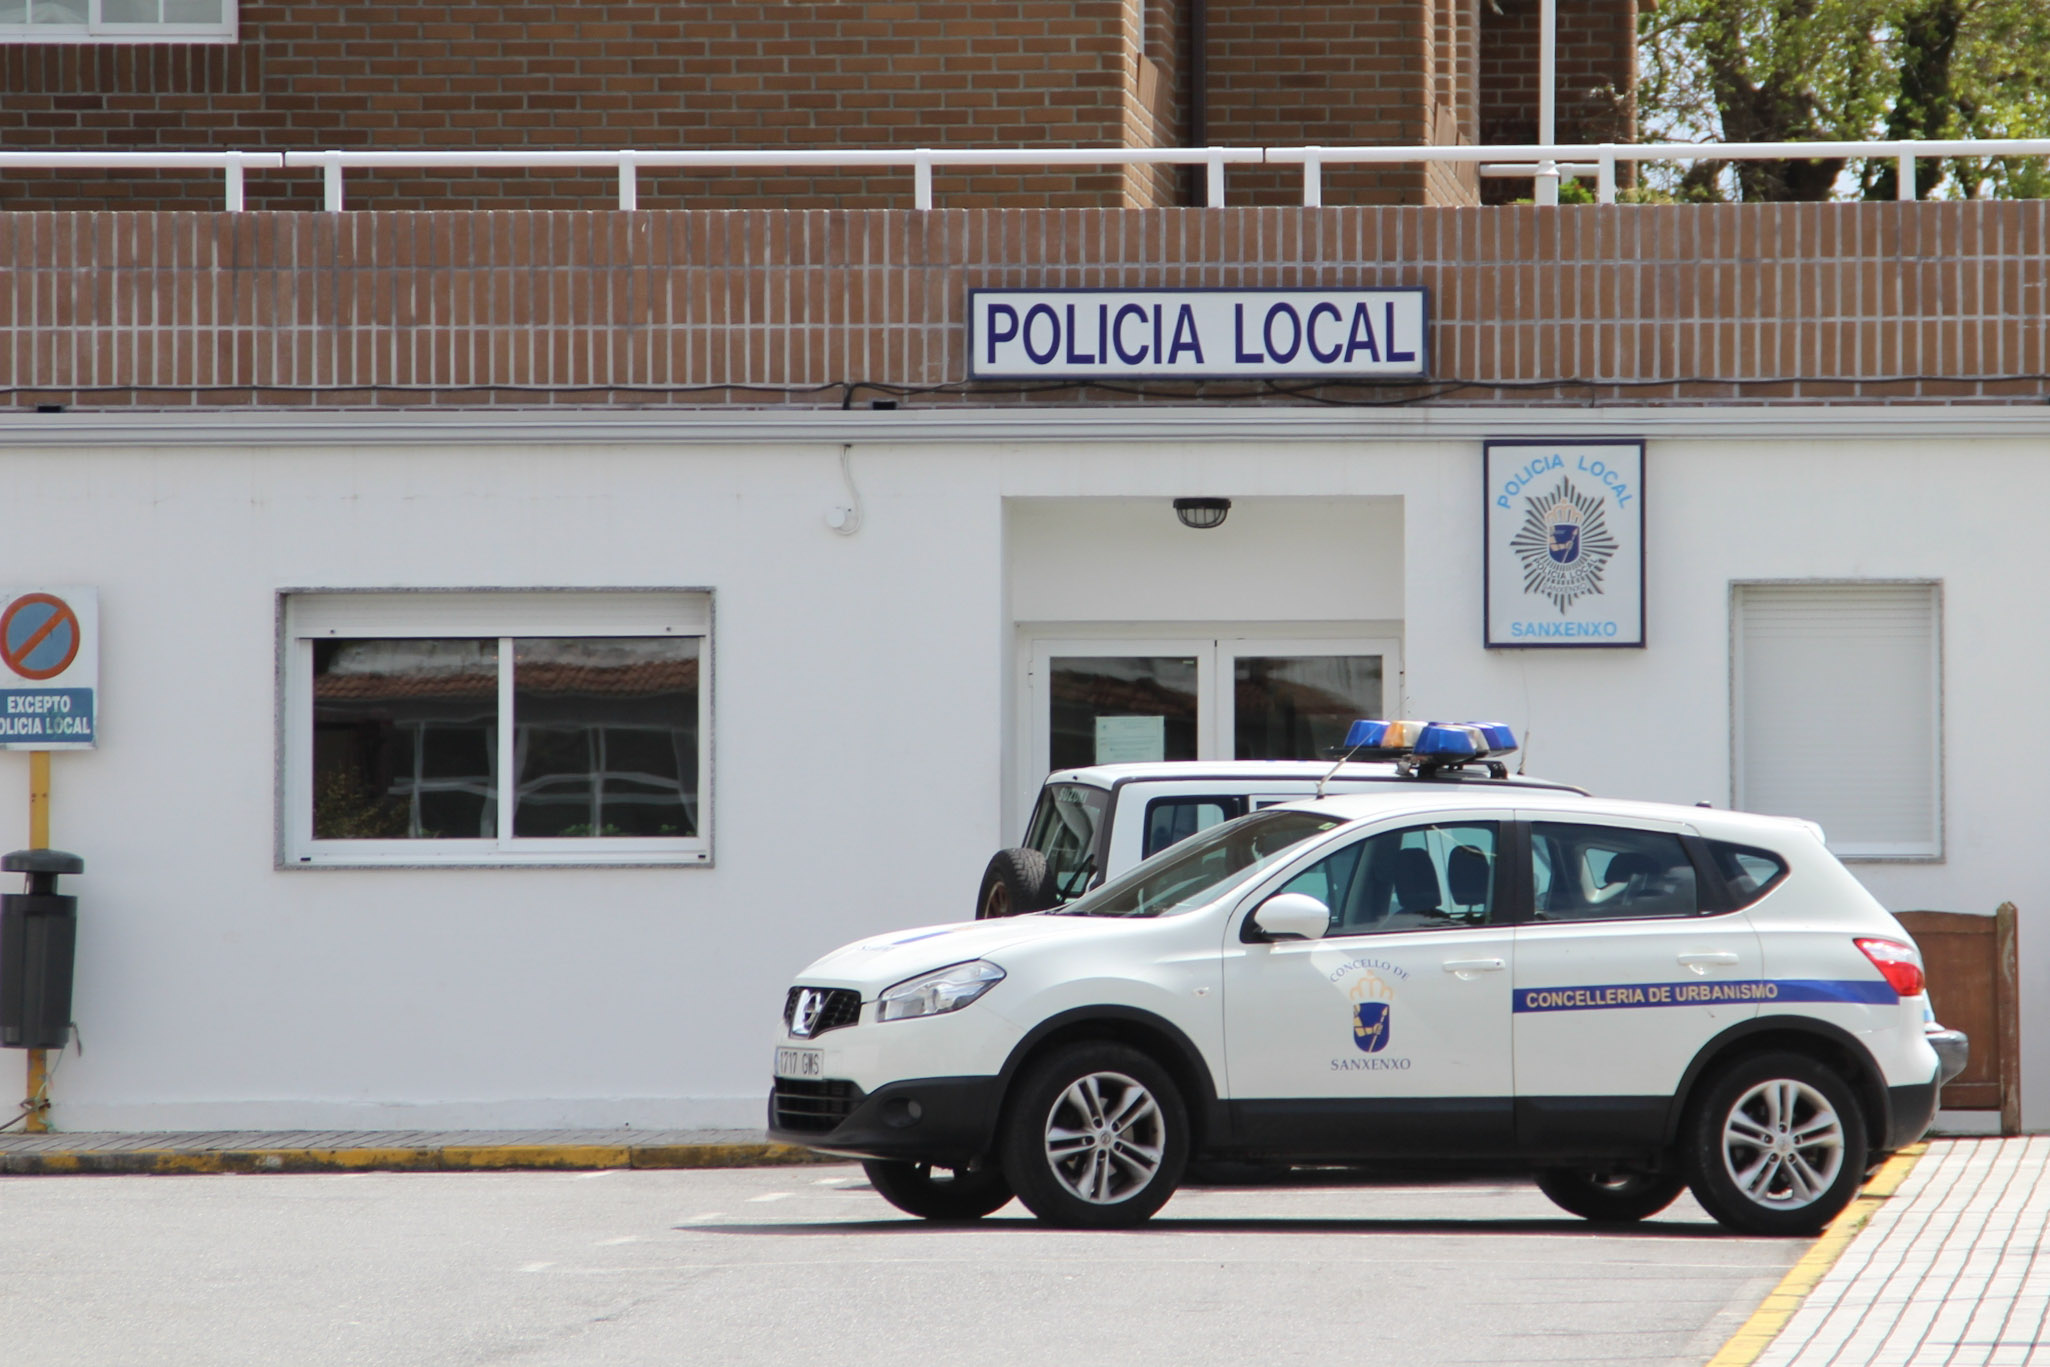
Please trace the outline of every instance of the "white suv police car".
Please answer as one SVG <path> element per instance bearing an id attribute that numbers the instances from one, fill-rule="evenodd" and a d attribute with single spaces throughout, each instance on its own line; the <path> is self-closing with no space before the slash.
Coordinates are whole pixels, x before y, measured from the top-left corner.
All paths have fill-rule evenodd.
<path id="1" fill-rule="evenodd" d="M 1964 1066 L 1965 1038 L 1935 1025 L 1913 940 L 1828 851 L 1811 823 L 1716 810 L 1616 801 L 1536 788 L 1433 781 L 1515 745 L 1506 728 L 1362 722 L 1353 734 L 1398 757 L 1411 783 L 1271 807 L 1198 833 L 1054 912 L 901 931 L 850 945 L 812 963 L 789 991 L 775 1058 L 769 1129 L 776 1140 L 863 1159 L 877 1191 L 907 1212 L 934 1219 L 977 1219 L 1016 1197 L 1050 1224 L 1108 1228 L 1144 1221 L 1170 1197 L 1192 1157 L 1280 1163 L 1518 1163 L 1563 1208 L 1594 1220 L 1641 1220 L 1688 1189 L 1725 1226 L 1775 1236 L 1815 1231 L 1846 1205 L 1869 1168 L 1929 1127 L 1941 1082 Z"/>

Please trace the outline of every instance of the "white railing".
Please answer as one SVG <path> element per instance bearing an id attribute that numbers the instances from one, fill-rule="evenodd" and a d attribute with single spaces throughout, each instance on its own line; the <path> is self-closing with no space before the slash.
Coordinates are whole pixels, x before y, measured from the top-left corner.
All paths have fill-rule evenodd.
<path id="1" fill-rule="evenodd" d="M 1145 149 L 1106 148 L 992 149 L 919 149 L 904 151 L 853 149 L 817 149 L 782 151 L 687 151 L 665 150 L 575 151 L 332 151 L 284 153 L 287 167 L 322 167 L 325 179 L 325 208 L 332 213 L 343 210 L 343 168 L 536 169 L 580 167 L 615 167 L 619 178 L 619 209 L 632 210 L 638 206 L 638 169 L 716 168 L 739 170 L 766 170 L 797 167 L 849 170 L 909 168 L 913 174 L 913 208 L 924 210 L 934 208 L 932 171 L 936 167 L 1028 167 L 1098 165 L 1198 164 L 1207 166 L 1207 199 L 1214 208 L 1223 206 L 1225 164 L 1261 162 L 1263 148 Z"/>
<path id="2" fill-rule="evenodd" d="M 775 151 L 595 150 L 482 150 L 226 152 L 0 152 L 0 174 L 11 168 L 131 169 L 219 169 L 224 173 L 226 210 L 243 210 L 245 171 L 319 167 L 324 177 L 324 207 L 332 213 L 344 210 L 344 169 L 504 169 L 612 168 L 618 176 L 618 208 L 637 209 L 640 169 L 773 170 L 787 168 L 912 172 L 914 209 L 933 209 L 935 167 L 1002 169 L 1065 166 L 1201 165 L 1206 168 L 1206 203 L 1223 208 L 1227 165 L 1301 165 L 1303 206 L 1321 206 L 1323 167 L 1340 165 L 1473 164 L 1480 175 L 1532 178 L 1538 204 L 1555 204 L 1561 178 L 1594 176 L 1598 203 L 1615 203 L 1618 165 L 1654 161 L 1808 160 L 1830 158 L 1892 158 L 1898 165 L 1898 199 L 1916 199 L 1916 158 L 2050 157 L 2050 139 L 1664 144 L 1179 148 L 881 149 L 818 149 Z"/>
<path id="3" fill-rule="evenodd" d="M 286 165 L 283 154 L 271 152 L 224 151 L 220 152 L 76 152 L 8 151 L 0 148 L 0 172 L 16 168 L 131 169 L 218 169 L 224 172 L 224 199 L 227 212 L 243 211 L 246 169 L 278 169 Z"/>
<path id="4" fill-rule="evenodd" d="M 1809 160 L 1835 158 L 1895 158 L 1899 200 L 1916 199 L 1915 159 L 1945 157 L 2050 157 L 2050 139 L 1980 139 L 1976 140 L 1783 142 L 1700 144 L 1502 145 L 1429 147 L 1312 147 L 1263 149 L 1268 164 L 1302 164 L 1304 206 L 1321 205 L 1321 167 L 1334 164 L 1477 163 L 1482 174 L 1536 177 L 1537 202 L 1555 204 L 1560 176 L 1594 174 L 1597 179 L 1597 201 L 1607 205 L 1616 202 L 1616 167 L 1620 162 L 1675 161 Z"/>

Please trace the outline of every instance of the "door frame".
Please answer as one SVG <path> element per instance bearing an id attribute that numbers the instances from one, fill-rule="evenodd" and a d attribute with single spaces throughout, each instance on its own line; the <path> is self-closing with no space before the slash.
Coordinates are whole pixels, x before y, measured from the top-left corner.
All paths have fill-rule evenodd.
<path id="1" fill-rule="evenodd" d="M 1043 690 L 1051 659 L 1057 656 L 1193 656 L 1197 662 L 1197 759 L 1230 760 L 1234 721 L 1231 691 L 1225 684 L 1224 669 L 1239 655 L 1379 654 L 1383 659 L 1384 713 L 1400 717 L 1404 706 L 1403 624 L 1389 620 L 1335 623 L 1190 622 L 1018 623 L 1014 627 L 1015 714 L 1012 728 L 1015 781 L 1002 819 L 1007 839 L 1021 830 L 1050 764 L 1050 722 Z"/>

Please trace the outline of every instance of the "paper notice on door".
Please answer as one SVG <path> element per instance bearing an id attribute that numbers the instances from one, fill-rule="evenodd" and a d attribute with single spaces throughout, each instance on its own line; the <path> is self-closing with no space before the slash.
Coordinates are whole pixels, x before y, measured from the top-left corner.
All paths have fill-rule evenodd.
<path id="1" fill-rule="evenodd" d="M 1165 756 L 1165 718 L 1161 716 L 1100 716 L 1095 719 L 1095 763 L 1160 762 Z"/>

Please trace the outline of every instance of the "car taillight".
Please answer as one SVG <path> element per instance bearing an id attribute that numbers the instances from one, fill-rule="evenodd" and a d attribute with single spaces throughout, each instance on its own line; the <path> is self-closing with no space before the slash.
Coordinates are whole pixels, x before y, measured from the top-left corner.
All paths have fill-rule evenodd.
<path id="1" fill-rule="evenodd" d="M 1881 973 L 1900 997 L 1907 998 L 1919 995 L 1924 991 L 1925 975 L 1918 953 L 1912 946 L 1891 940 L 1859 938 L 1853 942 Z"/>

